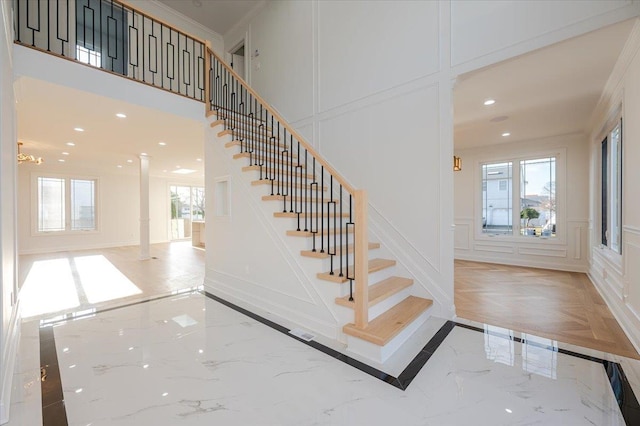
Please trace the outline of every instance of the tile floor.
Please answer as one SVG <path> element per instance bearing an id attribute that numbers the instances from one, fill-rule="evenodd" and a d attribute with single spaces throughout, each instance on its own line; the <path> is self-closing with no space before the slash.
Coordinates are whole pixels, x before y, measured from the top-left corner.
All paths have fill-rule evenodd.
<path id="1" fill-rule="evenodd" d="M 381 425 L 467 425 L 471 424 L 622 425 L 626 423 L 602 363 L 568 354 L 554 342 L 474 323 L 481 331 L 455 326 L 429 358 L 407 389 L 403 391 L 198 293 L 192 292 L 52 324 L 68 424 L 81 426 L 118 425 Z M 13 414 L 10 425 L 39 425 L 42 406 L 39 376 L 38 321 L 24 322 L 20 362 L 16 372 Z M 585 355 L 623 361 L 623 367 L 638 394 L 638 361 L 586 350 Z M 636 411 L 627 419 L 638 420 Z"/>
<path id="2" fill-rule="evenodd" d="M 78 304 L 47 312 L 35 312 L 22 322 L 22 335 L 13 384 L 10 426 L 187 425 L 423 425 L 503 425 L 528 424 L 561 425 L 611 425 L 640 424 L 640 409 L 635 395 L 640 395 L 640 361 L 462 319 L 455 324 L 433 317 L 418 331 L 421 341 L 381 368 L 385 372 L 372 375 L 336 358 L 329 349 L 323 352 L 224 305 L 191 288 L 202 283 L 202 253 L 181 244 L 154 246 L 160 257 L 181 256 L 182 262 L 136 262 L 134 249 L 59 254 L 24 260 L 29 270 L 40 260 L 63 259 L 78 295 Z M 100 294 L 83 279 L 84 260 L 106 263 L 96 255 L 102 255 L 140 289 L 139 293 L 98 301 Z M 379 378 L 399 377 L 409 384 L 404 391 Z M 41 357 L 47 358 L 47 380 L 41 382 Z M 421 362 L 405 368 L 413 357 Z"/>

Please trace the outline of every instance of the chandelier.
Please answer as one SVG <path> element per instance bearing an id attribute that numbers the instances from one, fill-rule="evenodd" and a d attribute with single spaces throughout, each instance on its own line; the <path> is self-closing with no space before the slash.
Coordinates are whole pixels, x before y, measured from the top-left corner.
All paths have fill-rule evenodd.
<path id="1" fill-rule="evenodd" d="M 23 144 L 22 142 L 17 142 L 18 147 L 18 151 L 17 156 L 18 164 L 21 164 L 25 162 L 31 162 L 35 163 L 39 166 L 43 161 L 44 160 L 40 157 L 35 157 L 35 156 L 22 153 L 20 149 Z"/>

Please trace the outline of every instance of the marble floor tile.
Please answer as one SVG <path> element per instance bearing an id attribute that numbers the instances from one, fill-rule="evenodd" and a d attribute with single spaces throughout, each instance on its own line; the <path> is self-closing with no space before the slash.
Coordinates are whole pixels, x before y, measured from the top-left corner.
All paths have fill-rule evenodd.
<path id="1" fill-rule="evenodd" d="M 57 323 L 53 329 L 69 425 L 255 425 L 501 425 L 527 424 L 564 425 L 621 425 L 625 424 L 602 364 L 548 349 L 547 341 L 530 336 L 524 344 L 513 340 L 511 331 L 497 328 L 482 332 L 455 326 L 430 358 L 407 389 L 403 391 L 198 293 L 192 293 L 117 309 L 87 317 Z M 432 329 L 444 321 L 432 318 Z M 637 360 L 627 360 L 631 368 L 637 368 Z"/>

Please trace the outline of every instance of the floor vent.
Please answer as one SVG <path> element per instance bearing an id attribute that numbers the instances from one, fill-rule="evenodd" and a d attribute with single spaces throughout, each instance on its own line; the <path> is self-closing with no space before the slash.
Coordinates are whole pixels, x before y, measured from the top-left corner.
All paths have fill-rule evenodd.
<path id="1" fill-rule="evenodd" d="M 299 338 L 308 342 L 309 341 L 313 340 L 316 336 L 308 332 L 298 328 L 289 331 L 289 333 Z"/>

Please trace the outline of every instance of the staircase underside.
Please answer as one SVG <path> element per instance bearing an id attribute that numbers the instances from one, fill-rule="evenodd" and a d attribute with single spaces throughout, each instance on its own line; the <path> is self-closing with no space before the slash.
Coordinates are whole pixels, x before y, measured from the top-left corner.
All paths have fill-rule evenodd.
<path id="1" fill-rule="evenodd" d="M 264 186 L 269 192 L 261 197 L 264 202 L 278 201 L 274 206 L 274 220 L 289 220 L 299 225 L 300 229 L 290 229 L 285 234 L 292 238 L 321 238 L 328 235 L 334 235 L 334 229 L 319 224 L 332 224 L 350 220 L 350 214 L 336 207 L 328 211 L 306 213 L 306 217 L 287 205 L 317 200 L 321 197 L 326 202 L 332 198 L 331 190 L 326 185 L 308 184 L 309 180 L 316 181 L 313 170 L 298 164 L 294 167 L 287 165 L 293 155 L 286 157 L 280 151 L 287 148 L 267 127 L 261 127 L 259 131 L 245 129 L 241 131 L 221 130 L 216 131 L 217 137 L 228 137 L 225 148 L 235 150 L 231 156 L 233 160 L 247 162 L 241 169 L 244 173 L 260 173 L 260 179 L 251 182 L 251 186 Z M 374 277 L 379 280 L 368 285 L 368 303 L 370 315 L 373 307 L 377 315 L 362 328 L 346 321 L 342 327 L 343 333 L 382 348 L 388 345 L 412 324 L 420 319 L 426 319 L 425 312 L 433 305 L 433 301 L 412 294 L 414 283 L 412 279 L 393 275 L 396 264 L 395 260 L 371 256 L 369 252 L 368 271 L 370 278 Z M 332 246 L 319 248 L 314 244 L 315 249 L 301 250 L 300 256 L 317 259 L 319 271 L 315 274 L 318 280 L 349 287 L 349 281 L 354 279 L 354 264 L 343 264 L 342 259 L 353 255 L 354 243 L 340 239 L 335 242 L 328 238 Z M 343 296 L 335 297 L 335 304 L 342 309 L 355 310 L 355 303 L 351 294 L 344 296 L 347 291 L 340 290 Z M 263 171 L 277 168 L 284 182 L 263 178 Z M 323 266 L 327 267 L 332 254 L 340 254 L 340 267 L 331 262 L 331 268 L 322 272 Z M 215 118 L 210 127 L 221 129 L 225 123 L 222 116 L 219 120 L 214 114 L 208 114 Z M 354 226 L 340 228 L 340 234 L 348 238 L 353 232 Z M 368 242 L 369 251 L 380 249 L 382 244 L 375 242 Z M 373 359 L 382 362 L 386 356 L 373 355 Z M 332 201 L 334 206 L 340 206 L 340 197 Z M 262 152 L 259 165 L 256 157 L 258 152 Z M 302 196 L 303 187 L 311 196 Z M 309 230 L 303 227 L 308 225 L 305 219 L 309 221 Z"/>

